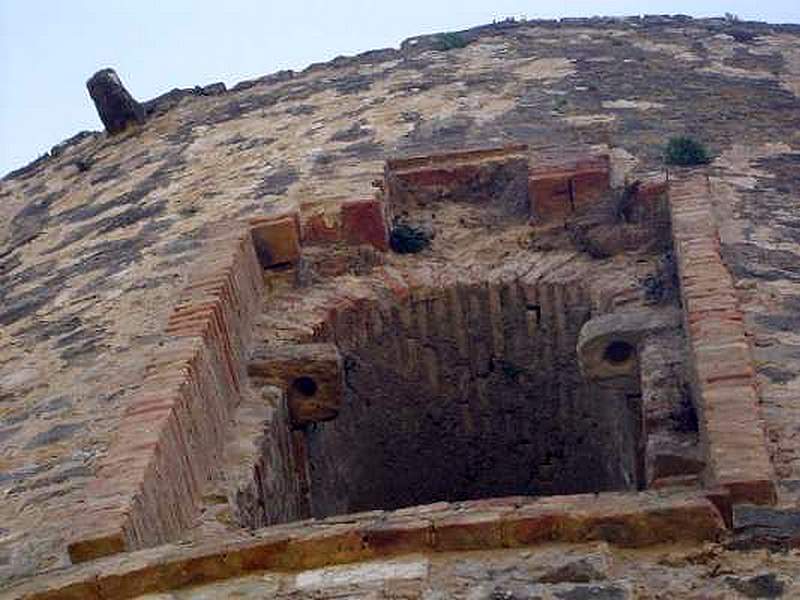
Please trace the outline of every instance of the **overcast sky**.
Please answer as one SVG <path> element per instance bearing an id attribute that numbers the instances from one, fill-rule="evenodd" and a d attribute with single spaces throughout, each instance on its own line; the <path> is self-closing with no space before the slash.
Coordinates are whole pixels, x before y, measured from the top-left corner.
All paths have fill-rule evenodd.
<path id="1" fill-rule="evenodd" d="M 223 81 L 228 85 L 285 68 L 300 70 L 308 64 L 376 48 L 398 46 L 403 39 L 419 34 L 461 29 L 509 17 L 544 18 L 575 16 L 680 13 L 696 16 L 721 16 L 728 11 L 743 19 L 800 23 L 800 0 L 635 2 L 595 0 L 574 2 L 494 0 L 404 0 L 397 2 L 346 0 L 0 0 L 0 175 L 28 163 L 55 144 L 84 129 L 103 128 L 85 89 L 85 80 L 98 69 L 108 66 L 115 68 L 130 91 L 142 101 L 174 88 Z"/>

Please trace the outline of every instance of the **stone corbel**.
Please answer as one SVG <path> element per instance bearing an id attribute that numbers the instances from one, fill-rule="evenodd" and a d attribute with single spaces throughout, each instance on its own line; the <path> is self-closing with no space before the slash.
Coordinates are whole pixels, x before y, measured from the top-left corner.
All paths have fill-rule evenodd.
<path id="1" fill-rule="evenodd" d="M 624 377 L 638 377 L 638 356 L 641 343 L 648 337 L 666 329 L 678 329 L 681 325 L 681 314 L 678 309 L 652 308 L 638 308 L 598 316 L 586 322 L 581 329 L 577 346 L 577 354 L 581 370 L 586 379 L 596 381 Z"/>
<path id="2" fill-rule="evenodd" d="M 296 427 L 301 427 L 313 422 L 326 421 L 334 418 L 338 415 L 344 389 L 343 360 L 336 346 L 332 344 L 298 344 L 284 346 L 266 347 L 255 355 L 248 365 L 248 373 L 255 381 L 280 386 L 286 391 L 292 425 Z"/>

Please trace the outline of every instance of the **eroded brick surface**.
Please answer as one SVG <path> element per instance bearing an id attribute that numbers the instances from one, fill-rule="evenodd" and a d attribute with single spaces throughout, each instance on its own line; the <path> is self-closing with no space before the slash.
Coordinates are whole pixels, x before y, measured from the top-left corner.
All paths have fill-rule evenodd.
<path id="1" fill-rule="evenodd" d="M 267 268 L 276 266 L 296 263 L 300 258 L 301 253 L 300 244 L 301 238 L 299 216 L 296 211 L 284 215 L 264 217 L 250 221 L 250 229 L 256 254 L 262 267 Z"/>
<path id="2" fill-rule="evenodd" d="M 238 403 L 244 374 L 244 360 L 251 337 L 251 324 L 261 300 L 262 272 L 248 228 L 240 225 L 237 234 L 218 240 L 203 266 L 195 272 L 178 298 L 164 331 L 172 340 L 158 349 L 145 370 L 145 379 L 140 390 L 124 412 L 113 443 L 87 490 L 89 499 L 72 533 L 69 551 L 73 562 L 89 560 L 111 552 L 151 545 L 171 539 L 195 520 L 205 481 L 214 470 L 222 448 L 228 420 Z"/>
<path id="3" fill-rule="evenodd" d="M 456 550 L 488 550 L 522 546 L 543 541 L 575 543 L 606 542 L 622 548 L 645 546 L 660 543 L 713 541 L 722 533 L 723 525 L 720 515 L 710 502 L 696 493 L 614 494 L 570 496 L 541 499 L 511 498 L 417 507 L 396 513 L 373 512 L 314 522 L 302 522 L 262 529 L 250 539 L 228 543 L 208 542 L 193 548 L 163 547 L 133 554 L 127 559 L 108 559 L 96 570 L 76 568 L 69 572 L 19 587 L 12 596 L 34 600 L 54 597 L 125 598 L 237 577 L 259 570 L 302 570 L 414 552 L 444 552 Z M 416 528 L 420 533 L 411 535 Z"/>
<path id="4" fill-rule="evenodd" d="M 222 455 L 214 469 L 213 479 L 205 489 L 201 516 L 204 535 L 230 536 L 242 533 L 242 528 L 255 529 L 272 524 L 302 520 L 308 511 L 306 494 L 302 487 L 302 479 L 297 473 L 306 466 L 297 463 L 289 408 L 285 391 L 279 387 L 267 385 L 256 388 L 248 386 L 229 426 Z"/>
<path id="5" fill-rule="evenodd" d="M 691 359 L 702 434 L 705 439 L 708 463 L 707 476 L 709 485 L 720 485 L 730 490 L 734 502 L 772 503 L 775 499 L 772 465 L 767 454 L 762 421 L 759 412 L 752 357 L 732 279 L 720 256 L 718 231 L 710 207 L 708 182 L 704 176 L 696 175 L 688 179 L 672 182 L 669 193 L 674 245 L 679 273 L 686 328 L 692 354 Z"/>
<path id="6" fill-rule="evenodd" d="M 453 201 L 481 205 L 488 215 L 496 214 L 524 218 L 530 214 L 530 204 L 527 182 L 529 169 L 528 146 L 516 144 L 504 147 L 445 153 L 387 161 L 383 185 L 387 201 L 395 212 L 427 206 L 434 207 L 442 201 Z"/>

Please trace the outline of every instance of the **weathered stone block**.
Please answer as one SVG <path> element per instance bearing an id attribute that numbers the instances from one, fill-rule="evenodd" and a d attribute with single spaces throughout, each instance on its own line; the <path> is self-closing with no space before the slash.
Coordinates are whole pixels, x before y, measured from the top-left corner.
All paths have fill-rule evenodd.
<path id="1" fill-rule="evenodd" d="M 730 545 L 738 549 L 769 548 L 775 550 L 783 550 L 800 547 L 800 510 L 786 508 L 782 509 L 746 504 L 741 504 L 733 507 L 733 522 L 734 538 Z"/>
<path id="2" fill-rule="evenodd" d="M 365 560 L 374 557 L 372 550 L 365 544 L 362 533 L 355 524 L 335 524 L 331 525 L 323 524 L 300 531 L 291 537 L 285 553 L 277 557 L 278 566 L 283 568 L 302 569 L 315 568 L 332 564 L 351 562 L 355 560 Z"/>
<path id="3" fill-rule="evenodd" d="M 432 523 L 427 519 L 410 516 L 403 516 L 390 513 L 386 518 L 366 527 L 363 533 L 367 545 L 379 555 L 399 554 L 409 552 L 415 552 L 433 545 L 433 530 Z"/>
<path id="4" fill-rule="evenodd" d="M 575 556 L 571 554 L 556 555 L 546 564 L 541 565 L 542 573 L 534 577 L 538 582 L 551 584 L 568 583 L 588 583 L 594 581 L 608 579 L 610 568 L 610 554 L 601 550 L 581 556 Z"/>
<path id="5" fill-rule="evenodd" d="M 125 88 L 114 70 L 109 68 L 97 71 L 87 82 L 87 88 L 91 97 L 94 102 L 100 117 L 108 133 L 114 134 L 124 131 L 130 124 L 142 124 L 145 119 L 145 113 L 142 107 Z"/>
<path id="6" fill-rule="evenodd" d="M 503 529 L 501 517 L 506 511 L 497 510 L 493 512 L 485 511 L 481 512 L 475 511 L 447 513 L 441 516 L 435 516 L 433 520 L 435 546 L 439 550 L 446 551 L 469 550 L 488 548 L 496 548 L 504 546 Z"/>
<path id="7" fill-rule="evenodd" d="M 571 542 L 604 541 L 625 547 L 640 547 L 663 542 L 713 540 L 721 533 L 724 525 L 719 513 L 709 501 L 695 493 L 661 495 L 652 491 L 637 494 L 609 493 L 596 496 L 582 495 L 545 498 L 521 507 L 506 518 L 507 542 L 511 545 L 525 545 L 547 541 L 566 541 Z"/>
<path id="8" fill-rule="evenodd" d="M 728 585 L 739 593 L 748 598 L 778 598 L 783 596 L 785 588 L 785 583 L 777 577 L 775 573 L 765 572 L 752 576 L 726 576 L 725 581 Z"/>
<path id="9" fill-rule="evenodd" d="M 298 426 L 312 422 L 329 420 L 337 416 L 342 401 L 343 387 L 343 361 L 336 346 L 332 344 L 304 344 L 278 347 L 265 347 L 258 350 L 248 366 L 248 374 L 258 381 L 279 385 L 286 390 L 292 422 Z"/>
<path id="10" fill-rule="evenodd" d="M 251 220 L 251 234 L 257 257 L 263 268 L 267 268 L 280 265 L 296 263 L 300 258 L 301 251 L 300 246 L 300 237 L 299 218 L 297 212 L 274 217 L 261 217 Z"/>

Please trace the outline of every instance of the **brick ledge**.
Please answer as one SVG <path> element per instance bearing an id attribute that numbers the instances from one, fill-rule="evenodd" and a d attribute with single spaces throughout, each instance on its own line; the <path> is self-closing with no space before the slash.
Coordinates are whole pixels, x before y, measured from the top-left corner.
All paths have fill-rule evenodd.
<path id="1" fill-rule="evenodd" d="M 537 498 L 525 497 L 498 498 L 449 504 L 444 502 L 387 512 L 377 511 L 279 525 L 258 530 L 251 539 L 227 541 L 214 540 L 195 548 L 167 545 L 106 559 L 28 581 L 10 590 L 10 597 L 29 600 L 127 598 L 238 577 L 248 573 L 265 570 L 292 571 L 420 552 L 439 552 L 512 548 L 553 542 L 572 543 L 604 541 L 620 547 L 634 548 L 673 543 L 699 543 L 718 540 L 726 528 L 716 507 L 698 491 L 647 491 L 573 495 Z"/>

